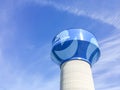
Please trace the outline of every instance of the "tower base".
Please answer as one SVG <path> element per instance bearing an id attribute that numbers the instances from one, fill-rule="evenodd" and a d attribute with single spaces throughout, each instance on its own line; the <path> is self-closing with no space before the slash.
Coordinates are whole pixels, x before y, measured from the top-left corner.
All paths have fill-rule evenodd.
<path id="1" fill-rule="evenodd" d="M 90 65 L 86 62 L 81 60 L 70 60 L 72 61 L 68 61 L 62 64 L 61 69 L 61 77 L 60 86 L 60 90 L 95 90 L 93 82 L 92 74 Z"/>

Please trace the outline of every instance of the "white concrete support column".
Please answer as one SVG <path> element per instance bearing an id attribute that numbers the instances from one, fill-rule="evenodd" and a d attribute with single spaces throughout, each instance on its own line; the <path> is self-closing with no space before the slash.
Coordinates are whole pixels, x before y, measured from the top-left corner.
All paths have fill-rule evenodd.
<path id="1" fill-rule="evenodd" d="M 60 90 L 95 90 L 93 82 L 92 74 L 90 65 L 86 62 L 82 60 L 71 60 L 69 61 L 68 61 L 62 64 L 61 69 L 61 78 L 60 85 L 61 83 L 60 87 Z"/>

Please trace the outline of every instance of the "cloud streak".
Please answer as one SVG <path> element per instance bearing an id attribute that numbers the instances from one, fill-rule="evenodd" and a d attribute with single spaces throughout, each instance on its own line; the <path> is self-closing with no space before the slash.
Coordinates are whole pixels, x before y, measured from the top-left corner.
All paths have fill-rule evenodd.
<path id="1" fill-rule="evenodd" d="M 94 65 L 93 70 L 94 78 L 95 82 L 96 90 L 118 90 L 120 89 L 119 84 L 120 83 L 119 78 L 120 74 L 119 70 L 120 68 L 119 63 L 120 65 L 120 42 L 119 40 L 120 34 L 114 34 L 112 35 L 111 36 L 111 37 L 105 39 L 100 42 L 101 50 L 102 55 L 101 56 L 100 60 Z"/>
<path id="2" fill-rule="evenodd" d="M 66 0 L 63 4 L 63 2 L 59 2 L 59 3 L 54 0 L 23 0 L 16 2 L 17 4 L 15 5 L 13 0 L 13 1 L 9 1 L 5 4 L 0 7 L 0 14 L 0 30 L 1 28 L 0 35 L 0 73 L 1 71 L 0 78 L 0 89 L 9 90 L 59 90 L 59 73 L 57 65 L 52 66 L 53 64 L 49 62 L 50 63 L 47 63 L 47 68 L 45 68 L 46 66 L 45 66 L 46 61 L 41 62 L 40 64 L 39 60 L 41 57 L 45 60 L 49 60 L 49 52 L 50 46 L 46 45 L 45 45 L 37 50 L 32 53 L 34 55 L 30 57 L 32 57 L 38 61 L 28 65 L 27 68 L 21 69 L 20 67 L 19 69 L 13 66 L 13 62 L 9 62 L 9 58 L 5 58 L 6 56 L 4 52 L 4 51 L 7 46 L 8 42 L 11 42 L 13 38 L 15 38 L 16 33 L 14 32 L 17 30 L 15 25 L 14 24 L 13 17 L 12 15 L 18 4 L 20 5 L 26 2 L 33 2 L 42 5 L 49 5 L 54 7 L 58 9 L 59 10 L 66 11 L 73 14 L 80 16 L 80 15 L 84 15 L 94 19 L 101 20 L 101 21 L 112 25 L 118 28 L 120 28 L 120 19 L 119 21 L 120 15 L 119 10 L 116 8 L 120 7 L 114 7 L 113 6 L 114 10 L 107 8 L 109 5 L 106 8 L 105 6 L 107 2 L 108 1 L 104 1 L 104 6 L 100 5 L 98 6 L 102 8 L 99 10 L 97 5 L 93 4 L 88 2 L 88 8 L 86 2 L 81 1 L 75 1 L 77 2 L 72 1 L 68 3 Z M 101 41 L 100 40 L 100 45 L 102 54 L 100 60 L 93 67 L 93 72 L 95 83 L 96 90 L 120 90 L 119 83 L 120 83 L 119 79 L 120 73 L 119 71 L 120 67 L 119 65 L 120 61 L 119 62 L 120 56 L 120 43 L 119 39 L 120 35 L 119 33 L 115 33 L 109 37 Z M 30 74 L 29 72 L 31 72 L 30 69 L 32 69 L 35 65 L 36 67 L 38 62 L 41 66 L 41 68 L 39 67 L 41 69 L 39 74 L 34 73 Z M 32 50 L 31 48 L 35 49 L 35 47 L 27 46 L 24 49 L 28 48 Z M 47 70 L 48 68 L 49 66 L 49 68 L 48 73 L 46 74 L 44 70 Z M 53 77 L 49 75 L 52 73 Z M 14 56 L 10 58 L 14 59 Z M 19 62 L 15 64 L 19 64 Z M 48 76 L 50 76 L 49 80 Z M 94 6 L 94 7 L 91 6 L 95 5 Z"/>
<path id="3" fill-rule="evenodd" d="M 5 89 L 5 90 L 21 90 L 22 89 L 22 90 L 54 90 L 55 89 L 55 90 L 59 90 L 59 75 L 58 75 L 60 73 L 56 74 L 54 73 L 55 72 L 55 70 L 58 70 L 59 67 L 56 67 L 56 66 L 51 65 L 49 62 L 51 62 L 51 61 L 46 61 L 49 60 L 48 54 L 49 56 L 48 45 L 45 45 L 36 51 L 38 51 L 32 52 L 36 54 L 33 54 L 33 56 L 30 57 L 35 57 L 33 59 L 35 59 L 33 63 L 31 63 L 29 65 L 26 65 L 26 68 L 18 68 L 18 67 L 16 67 L 13 65 L 13 62 L 11 62 L 9 61 L 9 58 L 5 58 L 7 56 L 5 55 L 4 50 L 2 50 L 3 48 L 1 49 L 1 53 L 0 54 L 1 57 L 0 57 L 0 72 L 2 73 L 0 74 L 0 89 Z M 32 69 L 36 69 L 34 67 L 38 67 L 38 66 L 41 66 L 37 69 L 38 70 L 37 73 L 36 72 L 32 73 L 33 70 Z M 40 53 L 43 53 L 44 51 L 48 52 L 46 54 L 44 53 L 44 55 Z M 12 59 L 16 59 L 16 58 L 14 58 L 14 56 L 12 56 Z M 19 62 L 15 64 L 19 65 Z M 49 74 L 53 73 L 52 75 L 49 75 Z M 40 61 L 42 59 L 43 61 Z M 46 68 L 46 65 L 47 65 L 47 68 Z M 47 62 L 47 64 L 45 64 Z M 44 67 L 43 65 L 45 65 Z M 48 69 L 48 67 L 50 68 Z M 55 74 L 54 76 L 53 74 Z M 24 48 L 24 49 L 26 49 Z M 34 55 L 36 55 L 34 56 Z M 42 64 L 44 64 L 42 65 Z M 20 59 L 20 58 L 19 58 Z M 38 65 L 39 64 L 39 65 Z M 46 71 L 45 71 L 46 70 Z M 51 73 L 50 72 L 51 72 Z"/>
<path id="4" fill-rule="evenodd" d="M 49 61 L 47 64 L 48 65 L 49 67 L 48 73 L 47 73 L 43 70 L 47 70 L 46 66 L 42 66 L 45 65 L 47 65 L 44 63 L 48 62 L 46 60 L 49 60 L 49 49 L 47 48 L 51 48 L 47 45 L 49 44 L 45 45 L 44 45 L 36 49 L 33 45 L 33 48 L 31 45 L 23 46 L 24 47 L 24 51 L 27 50 L 33 50 L 33 56 L 29 56 L 33 59 L 35 59 L 34 63 L 30 63 L 29 65 L 26 65 L 26 68 L 23 68 L 21 63 L 24 63 L 21 61 L 20 63 L 20 58 L 18 54 L 12 55 L 12 54 L 15 48 L 16 47 L 12 48 L 12 50 L 9 54 L 13 56 L 9 57 L 7 57 L 8 49 L 13 46 L 9 46 L 12 45 L 15 43 L 14 40 L 15 39 L 17 34 L 16 33 L 18 30 L 14 21 L 14 19 L 13 15 L 16 8 L 19 7 L 19 8 L 22 6 L 18 6 L 16 5 L 21 5 L 25 4 L 26 1 L 21 1 L 15 2 L 14 0 L 8 1 L 10 0 L 7 0 L 1 4 L 0 9 L 0 46 L 0 73 L 1 71 L 0 78 L 0 89 L 3 90 L 55 90 L 53 89 L 59 90 L 59 75 L 56 76 L 55 72 L 53 76 L 55 77 L 50 76 L 49 80 L 47 75 L 47 77 L 46 78 L 46 74 L 48 74 L 55 71 L 57 67 L 58 69 L 59 67 L 54 66 L 50 63 L 48 63 L 52 61 Z M 34 69 L 35 65 L 37 67 L 38 65 L 38 63 L 40 67 L 38 68 L 39 72 L 38 70 L 39 73 L 34 73 L 30 74 L 31 69 Z M 40 60 L 41 56 L 44 61 L 40 63 Z M 18 60 L 18 62 L 11 62 L 13 61 L 11 60 L 16 61 Z M 49 65 L 51 65 L 50 67 Z M 15 64 L 17 65 L 14 65 Z"/>
<path id="5" fill-rule="evenodd" d="M 63 2 L 58 2 L 55 0 L 34 0 L 34 2 L 36 2 L 38 4 L 45 5 L 49 5 L 54 7 L 58 9 L 59 10 L 61 10 L 69 12 L 79 16 L 82 15 L 87 16 L 94 19 L 102 21 L 102 22 L 110 24 L 116 27 L 116 28 L 120 28 L 120 18 L 119 20 L 120 16 L 120 13 L 118 8 L 120 8 L 120 5 L 119 7 L 118 2 L 116 2 L 113 0 L 108 1 L 110 2 L 106 1 L 85 1 L 81 0 L 81 1 L 78 0 L 74 2 L 74 0 L 70 0 L 70 2 L 69 2 L 65 0 L 63 4 Z M 113 3 L 111 3 L 112 1 Z M 114 5 L 112 4 L 114 3 Z"/>

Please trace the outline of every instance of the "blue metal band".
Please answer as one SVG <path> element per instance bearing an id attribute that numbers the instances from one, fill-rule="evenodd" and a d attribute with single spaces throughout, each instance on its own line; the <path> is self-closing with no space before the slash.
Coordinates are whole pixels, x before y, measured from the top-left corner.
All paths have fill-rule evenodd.
<path id="1" fill-rule="evenodd" d="M 92 34 L 87 31 L 85 31 L 81 29 L 74 29 L 70 30 L 66 30 L 57 35 L 53 40 L 52 44 L 53 44 L 52 50 L 51 52 L 51 56 L 52 60 L 58 64 L 59 65 L 60 65 L 69 60 L 79 60 L 79 59 L 87 62 L 91 65 L 93 65 L 96 61 L 97 63 L 97 61 L 100 56 L 100 52 L 97 42 L 95 38 Z"/>

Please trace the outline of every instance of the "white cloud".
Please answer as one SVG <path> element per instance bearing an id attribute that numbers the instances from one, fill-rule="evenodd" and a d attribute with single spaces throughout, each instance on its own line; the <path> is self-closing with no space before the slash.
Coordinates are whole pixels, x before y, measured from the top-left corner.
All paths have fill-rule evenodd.
<path id="1" fill-rule="evenodd" d="M 9 90 L 22 90 L 20 89 L 25 90 L 50 90 L 48 89 L 55 90 L 53 89 L 58 87 L 58 79 L 56 79 L 57 77 L 54 78 L 50 80 L 46 81 L 43 80 L 45 79 L 41 79 L 43 78 L 39 75 L 40 76 L 32 75 L 33 76 L 28 75 L 24 75 L 24 76 L 18 78 L 18 76 L 17 76 L 15 84 L 14 82 L 13 85 L 6 89 Z"/>
<path id="2" fill-rule="evenodd" d="M 38 56 L 33 56 L 31 57 L 36 57 L 36 60 L 32 63 L 28 65 L 25 65 L 28 67 L 23 69 L 16 67 L 14 67 L 13 62 L 9 62 L 9 58 L 8 57 L 6 61 L 5 54 L 2 49 L 3 49 L 5 48 L 1 48 L 0 57 L 1 55 L 0 60 L 0 73 L 1 71 L 0 78 L 0 89 L 3 90 L 1 89 L 10 90 L 52 90 L 56 89 L 54 90 L 59 90 L 59 74 L 58 76 L 59 72 L 57 75 L 52 75 L 55 77 L 51 77 L 51 75 L 49 75 L 45 77 L 44 74 L 47 72 L 51 72 L 50 74 L 54 72 L 57 68 L 57 71 L 59 67 L 53 66 L 49 66 L 49 64 L 46 65 L 48 65 L 46 69 L 45 67 L 47 66 L 42 66 L 41 64 L 44 64 L 44 63 L 45 62 L 50 63 L 46 60 L 49 60 L 48 58 L 49 52 L 48 53 L 49 48 L 48 50 L 48 45 L 46 45 L 42 46 L 39 50 L 38 48 L 38 51 L 32 53 L 37 53 L 32 55 L 36 55 Z M 37 66 L 38 63 L 40 65 L 41 65 L 41 68 L 37 70 L 39 70 L 38 72 L 40 73 L 34 73 L 30 74 L 30 72 L 32 68 Z M 42 59 L 46 61 L 43 62 L 43 61 L 40 62 L 41 58 Z M 13 55 L 12 59 L 15 59 L 16 59 Z M 19 61 L 18 63 L 15 63 L 19 65 Z M 44 53 L 42 52 L 47 51 Z M 41 69 L 43 70 L 40 70 Z"/>
<path id="3" fill-rule="evenodd" d="M 15 28 L 17 28 L 14 23 L 14 16 L 13 18 L 14 10 L 19 6 L 16 6 L 22 4 L 25 2 L 15 2 L 14 0 L 8 1 L 10 0 L 6 0 L 5 2 L 1 4 L 0 9 L 0 73 L 1 71 L 0 78 L 0 89 L 3 90 L 55 90 L 59 90 L 59 75 L 58 75 L 55 77 L 50 77 L 50 80 L 48 75 L 45 79 L 45 75 L 44 77 L 45 71 L 42 69 L 47 66 L 45 66 L 42 68 L 40 68 L 41 70 L 37 72 L 41 72 L 39 74 L 33 73 L 34 74 L 29 74 L 30 69 L 37 65 L 38 63 L 43 66 L 45 61 L 40 63 L 40 58 L 42 57 L 43 60 L 49 60 L 49 53 L 48 48 L 49 48 L 48 44 L 40 47 L 36 52 L 34 52 L 33 51 L 33 55 L 35 55 L 34 53 L 36 53 L 37 56 L 31 56 L 32 58 L 37 57 L 34 59 L 38 59 L 34 63 L 27 65 L 27 68 L 19 68 L 21 67 L 19 61 L 16 63 L 18 66 L 19 67 L 14 67 L 16 66 L 12 64 L 15 62 L 11 62 L 10 58 L 11 59 L 15 60 L 20 58 L 17 56 L 6 57 L 6 54 L 4 50 L 6 50 L 10 44 L 14 42 L 12 40 L 16 37 L 16 33 L 17 29 Z M 59 68 L 55 66 L 51 66 L 48 71 L 50 72 L 54 72 L 55 68 Z M 34 46 L 28 45 L 24 48 L 30 49 L 34 49 Z M 44 69 L 47 70 L 47 68 Z M 42 72 L 40 71 L 43 70 Z M 11 52 L 12 54 L 12 51 Z"/>
<path id="4" fill-rule="evenodd" d="M 119 40 L 120 34 L 116 34 L 118 33 L 111 35 L 111 37 L 109 37 L 101 41 L 100 40 L 101 53 L 101 57 L 99 61 L 93 66 L 93 70 L 94 78 L 95 82 L 96 90 L 118 90 L 120 89 L 119 85 L 120 81 L 119 80 L 120 73 L 119 71 L 120 67 L 119 63 L 120 65 L 120 42 Z"/>
<path id="5" fill-rule="evenodd" d="M 39 62 L 36 62 L 28 67 L 26 70 L 15 70 L 15 66 L 14 68 L 11 63 L 7 62 L 3 56 L 3 50 L 5 42 L 5 40 L 9 39 L 9 37 L 13 36 L 15 27 L 13 27 L 10 25 L 9 25 L 11 22 L 12 17 L 11 19 L 12 12 L 14 9 L 14 5 L 16 5 L 12 2 L 10 0 L 5 6 L 3 5 L 1 10 L 0 8 L 0 26 L 1 30 L 0 35 L 0 73 L 1 71 L 0 78 L 0 89 L 11 90 L 54 90 L 59 90 L 59 75 L 48 80 L 45 80 L 43 76 L 42 75 L 43 72 L 41 72 L 41 76 L 39 73 L 39 75 L 35 74 L 31 75 L 26 71 L 29 69 L 38 63 Z M 119 65 L 120 61 L 119 62 L 120 56 L 120 42 L 119 40 L 120 34 L 116 33 L 118 34 L 113 34 L 112 36 L 106 39 L 101 41 L 100 43 L 102 55 L 98 63 L 96 63 L 94 67 L 93 67 L 96 90 L 118 90 L 120 89 L 119 84 L 120 83 L 119 79 L 120 73 L 119 71 L 120 67 Z M 120 28 L 120 18 L 119 20 L 120 14 L 118 10 L 112 11 L 114 12 L 105 10 L 104 12 L 104 6 L 101 11 L 91 8 L 91 5 L 88 7 L 92 9 L 90 9 L 84 8 L 84 5 L 82 6 L 79 1 L 79 3 L 75 2 L 71 2 L 71 4 L 64 3 L 58 3 L 54 1 L 44 0 L 37 0 L 35 1 L 43 5 L 50 5 L 60 10 L 67 11 L 76 15 L 83 15 L 96 19 L 100 20 L 109 24 L 113 25 L 118 28 Z M 37 56 L 39 54 L 43 55 L 42 50 L 48 49 L 48 46 L 42 47 L 43 49 L 39 50 L 42 52 L 37 52 Z M 59 68 L 55 66 L 51 66 L 50 70 L 52 72 Z M 48 60 L 48 51 L 43 59 L 44 58 L 45 60 L 47 58 Z M 30 0 L 33 2 L 36 0 L 34 0 Z M 74 4 L 73 6 L 72 3 Z M 79 4 L 81 5 L 80 7 Z M 39 56 L 38 59 L 40 58 Z"/>
<path id="6" fill-rule="evenodd" d="M 38 4 L 45 5 L 49 5 L 54 7 L 58 9 L 59 10 L 61 10 L 69 12 L 79 16 L 80 15 L 88 16 L 89 17 L 94 19 L 101 20 L 102 22 L 110 24 L 116 27 L 116 28 L 120 28 L 120 13 L 118 8 L 120 8 L 119 3 L 118 5 L 119 1 L 116 2 L 113 0 L 108 1 L 110 2 L 106 1 L 93 1 L 95 2 L 91 1 L 80 1 L 76 0 L 78 1 L 70 0 L 69 2 L 67 1 L 62 2 L 58 2 L 54 0 L 34 0 L 34 2 L 36 2 Z"/>

